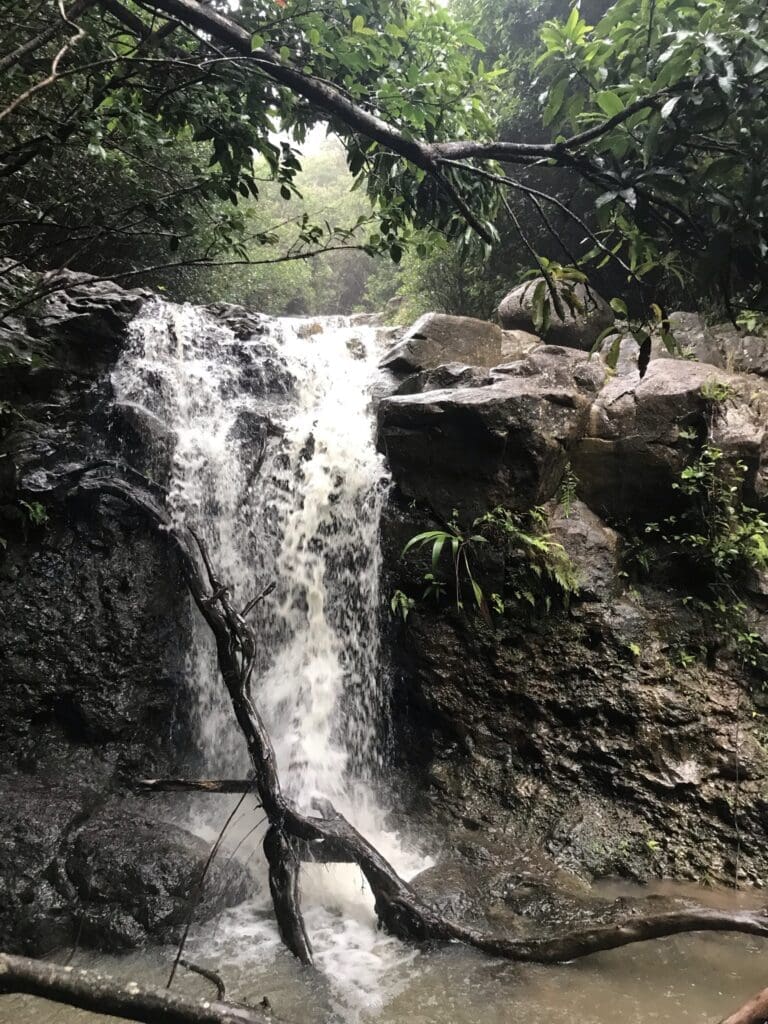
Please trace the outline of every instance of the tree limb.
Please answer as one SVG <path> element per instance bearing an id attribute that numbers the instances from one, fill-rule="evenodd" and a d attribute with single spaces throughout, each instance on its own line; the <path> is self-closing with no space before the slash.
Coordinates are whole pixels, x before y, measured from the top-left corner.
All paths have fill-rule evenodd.
<path id="1" fill-rule="evenodd" d="M 0 58 L 0 76 L 24 58 L 55 38 L 61 31 L 62 25 L 60 21 L 55 23 L 2 58 Z M 95 2 L 95 0 L 76 0 L 66 13 L 66 21 L 69 21 Z"/>
<path id="2" fill-rule="evenodd" d="M 63 967 L 53 963 L 0 953 L 0 994 L 24 993 L 93 1012 L 149 1024 L 262 1024 L 274 1018 L 257 1009 L 234 1003 L 187 998 L 168 991 L 142 985 L 134 981 L 121 983 L 95 971 Z"/>
<path id="3" fill-rule="evenodd" d="M 133 784 L 136 789 L 143 792 L 202 792 L 232 794 L 247 793 L 253 791 L 253 781 L 229 779 L 221 780 L 190 780 L 171 778 L 173 779 L 140 779 Z"/>
<path id="4" fill-rule="evenodd" d="M 768 1019 L 768 987 L 759 992 L 735 1012 L 720 1022 L 720 1024 L 765 1024 Z"/>
<path id="5" fill-rule="evenodd" d="M 49 75 L 36 83 L 19 95 L 0 112 L 0 122 L 4 119 L 34 94 L 54 83 L 59 76 L 59 66 L 64 58 L 86 35 L 85 30 L 70 20 L 70 13 L 65 11 L 62 0 L 59 0 L 59 11 L 63 22 L 75 30 L 75 34 L 62 46 L 53 59 Z"/>

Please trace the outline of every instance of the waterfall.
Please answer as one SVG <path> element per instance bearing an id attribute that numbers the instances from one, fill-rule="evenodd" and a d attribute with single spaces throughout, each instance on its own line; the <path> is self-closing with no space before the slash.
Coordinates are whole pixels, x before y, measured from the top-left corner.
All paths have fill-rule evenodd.
<path id="1" fill-rule="evenodd" d="M 198 308 L 154 302 L 132 323 L 129 341 L 113 375 L 115 403 L 154 428 L 153 448 L 166 456 L 171 514 L 203 536 L 222 579 L 231 585 L 241 607 L 271 580 L 277 588 L 253 613 L 260 647 L 256 697 L 273 739 L 284 784 L 292 798 L 308 803 L 315 794 L 328 797 L 352 814 L 381 759 L 381 725 L 384 684 L 378 669 L 379 557 L 378 525 L 387 482 L 383 461 L 374 448 L 369 390 L 378 359 L 375 328 L 338 317 L 312 321 L 260 318 L 258 335 L 245 341 Z M 207 773 L 246 772 L 247 754 L 216 670 L 215 653 L 207 628 L 198 615 L 188 668 L 197 703 L 197 740 Z"/>
<path id="2" fill-rule="evenodd" d="M 370 395 L 379 355 L 375 328 L 350 318 L 290 319 L 256 318 L 256 331 L 237 332 L 199 309 L 156 301 L 148 304 L 131 326 L 129 341 L 112 376 L 116 410 L 149 448 L 149 471 L 168 487 L 173 518 L 194 528 L 204 539 L 220 575 L 233 589 L 235 604 L 241 608 L 273 580 L 276 590 L 253 613 L 259 649 L 254 695 L 274 743 L 284 789 L 306 807 L 315 795 L 327 796 L 407 878 L 427 864 L 383 827 L 384 815 L 372 791 L 383 763 L 386 688 L 379 664 L 379 518 L 389 482 L 383 461 L 375 450 Z M 303 907 L 317 961 L 346 1005 L 368 1010 L 380 1005 L 398 983 L 396 968 L 415 953 L 377 930 L 370 895 L 356 867 L 303 865 Z M 218 674 L 212 638 L 197 612 L 187 668 L 196 703 L 196 741 L 206 774 L 244 774 L 249 766 L 245 746 Z M 265 884 L 251 905 L 231 913 L 217 956 L 233 955 L 226 936 L 237 938 L 236 950 L 276 950 L 279 946 Z"/>

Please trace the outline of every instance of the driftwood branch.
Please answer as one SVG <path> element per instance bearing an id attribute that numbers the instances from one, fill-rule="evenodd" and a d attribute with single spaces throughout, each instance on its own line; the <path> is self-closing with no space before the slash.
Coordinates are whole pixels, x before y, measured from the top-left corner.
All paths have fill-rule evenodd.
<path id="1" fill-rule="evenodd" d="M 768 1020 L 768 987 L 758 993 L 734 1013 L 723 1020 L 720 1024 L 766 1024 Z"/>
<path id="2" fill-rule="evenodd" d="M 636 914 L 618 923 L 576 929 L 551 938 L 509 938 L 477 931 L 443 917 L 405 882 L 372 844 L 326 801 L 315 804 L 321 816 L 305 815 L 282 791 L 274 749 L 250 689 L 256 646 L 255 633 L 233 606 L 228 588 L 221 583 L 203 542 L 189 531 L 173 525 L 156 498 L 121 480 L 83 477 L 77 488 L 119 496 L 149 517 L 166 534 L 180 556 L 190 593 L 215 638 L 219 669 L 250 756 L 254 772 L 253 785 L 269 823 L 264 844 L 274 908 L 281 937 L 293 954 L 306 965 L 312 963 L 312 953 L 301 913 L 299 883 L 301 862 L 307 859 L 357 863 L 372 890 L 378 920 L 392 934 L 408 942 L 459 941 L 497 957 L 518 961 L 553 963 L 567 961 L 600 951 L 674 934 L 693 931 L 734 931 L 768 938 L 768 910 L 731 912 L 695 907 L 644 916 Z"/>
<path id="3" fill-rule="evenodd" d="M 212 970 L 185 959 L 181 958 L 178 963 L 187 970 L 204 978 L 213 984 L 216 988 L 218 1001 L 223 1001 L 226 997 L 226 987 L 224 982 L 220 975 Z"/>
<path id="4" fill-rule="evenodd" d="M 253 780 L 239 780 L 235 779 L 213 780 L 204 779 L 196 780 L 189 780 L 174 778 L 168 779 L 140 779 L 133 784 L 135 789 L 142 792 L 204 792 L 230 794 L 238 794 L 251 792 L 254 787 Z"/>
<path id="5" fill-rule="evenodd" d="M 53 963 L 0 953 L 0 994 L 24 993 L 93 1012 L 149 1024 L 264 1024 L 275 1019 L 258 1009 L 234 1003 L 187 998 L 172 992 L 142 985 L 135 981 L 119 982 L 98 972 L 61 966 Z"/>

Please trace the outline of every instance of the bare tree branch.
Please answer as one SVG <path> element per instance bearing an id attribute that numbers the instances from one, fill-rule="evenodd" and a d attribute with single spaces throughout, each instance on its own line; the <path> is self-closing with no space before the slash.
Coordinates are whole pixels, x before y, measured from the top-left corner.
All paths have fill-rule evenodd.
<path id="1" fill-rule="evenodd" d="M 201 792 L 226 794 L 247 793 L 253 791 L 253 781 L 229 779 L 221 780 L 149 779 L 140 779 L 133 784 L 136 789 L 143 792 Z"/>
<path id="2" fill-rule="evenodd" d="M 768 1019 L 768 987 L 759 992 L 735 1012 L 720 1022 L 720 1024 L 765 1024 Z"/>
<path id="3" fill-rule="evenodd" d="M 59 66 L 64 58 L 86 35 L 86 31 L 71 20 L 63 5 L 63 0 L 59 0 L 58 4 L 61 17 L 64 23 L 75 29 L 75 33 L 56 54 L 51 65 L 50 74 L 44 79 L 38 82 L 16 97 L 4 110 L 0 111 L 0 122 L 4 119 L 34 94 L 52 84 L 59 75 Z"/>
<path id="4" fill-rule="evenodd" d="M 0 76 L 29 55 L 52 40 L 61 32 L 62 25 L 59 21 L 55 23 L 10 53 L 0 59 Z M 76 0 L 66 13 L 65 23 L 71 23 L 71 20 L 96 1 L 94 0 Z"/>
<path id="5" fill-rule="evenodd" d="M 356 862 L 373 892 L 377 918 L 391 934 L 408 941 L 461 941 L 497 958 L 542 963 L 561 962 L 633 943 L 688 931 L 736 931 L 768 938 L 768 910 L 727 912 L 694 906 L 668 912 L 632 916 L 619 922 L 578 929 L 553 937 L 511 938 L 484 933 L 446 919 L 418 896 L 383 857 L 355 828 L 326 802 L 320 807 L 324 817 L 309 816 L 298 809 L 282 792 L 273 745 L 251 694 L 250 680 L 256 645 L 255 634 L 232 605 L 228 588 L 220 582 L 203 542 L 189 531 L 176 528 L 157 499 L 123 480 L 83 475 L 74 489 L 117 496 L 142 512 L 166 535 L 180 556 L 190 592 L 215 639 L 219 669 L 250 756 L 254 772 L 254 786 L 270 824 L 264 844 L 269 867 L 270 885 L 279 931 L 288 948 L 306 965 L 313 960 L 300 906 L 299 879 L 301 861 L 319 851 L 321 861 Z"/>
<path id="6" fill-rule="evenodd" d="M 239 1004 L 187 998 L 168 991 L 142 985 L 135 981 L 121 983 L 92 970 L 86 970 L 0 953 L 0 994 L 24 993 L 93 1012 L 148 1024 L 261 1024 L 279 1019 L 258 1009 Z"/>

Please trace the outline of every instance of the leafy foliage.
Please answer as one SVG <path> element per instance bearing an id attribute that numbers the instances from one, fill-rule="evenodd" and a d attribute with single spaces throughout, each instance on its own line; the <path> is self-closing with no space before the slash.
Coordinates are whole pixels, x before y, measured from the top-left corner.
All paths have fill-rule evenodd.
<path id="1" fill-rule="evenodd" d="M 641 279 L 663 270 L 681 281 L 693 273 L 702 282 L 723 282 L 728 293 L 738 290 L 760 307 L 768 300 L 764 258 L 768 249 L 767 133 L 757 126 L 765 123 L 768 53 L 763 5 L 750 1 L 705 0 L 692 6 L 687 0 L 619 0 L 592 28 L 575 7 L 566 20 L 546 22 L 541 34 L 546 49 L 537 62 L 545 83 L 544 121 L 563 133 L 588 131 L 607 117 L 617 123 L 588 145 L 598 170 L 588 176 L 601 191 L 595 202 L 606 246 L 622 248 L 631 272 Z M 681 253 L 696 254 L 690 266 L 685 265 Z"/>
<path id="2" fill-rule="evenodd" d="M 412 537 L 405 546 L 403 554 L 425 550 L 430 552 L 431 570 L 424 575 L 425 588 L 420 599 L 432 599 L 440 606 L 450 592 L 456 610 L 464 611 L 466 594 L 470 595 L 473 606 L 490 620 L 490 610 L 500 615 L 517 608 L 527 608 L 529 613 L 549 613 L 555 605 L 566 606 L 579 587 L 576 572 L 563 546 L 553 540 L 547 529 L 547 514 L 538 506 L 524 513 L 499 506 L 476 518 L 468 529 L 461 528 L 456 511 L 444 528 L 425 531 Z M 484 577 L 489 575 L 487 566 L 483 567 L 481 551 L 485 544 L 502 557 L 504 565 L 502 592 L 489 590 Z M 393 612 L 402 609 L 402 591 L 397 591 L 392 600 Z M 450 566 L 450 575 L 445 570 L 446 560 Z"/>
<path id="3" fill-rule="evenodd" d="M 251 30 L 255 62 L 228 56 L 157 12 L 129 3 L 91 6 L 77 14 L 83 36 L 64 58 L 61 73 L 35 92 L 68 32 L 67 24 L 25 58 L 0 67 L 0 117 L 8 128 L 0 149 L 0 189 L 4 202 L 0 252 L 40 269 L 62 264 L 115 277 L 148 269 L 142 280 L 163 283 L 173 296 L 194 296 L 200 289 L 194 266 L 255 262 L 255 248 L 280 246 L 292 256 L 344 245 L 348 222 L 310 213 L 291 217 L 293 230 L 276 233 L 268 218 L 253 216 L 252 207 L 272 181 L 284 201 L 299 200 L 300 146 L 310 128 L 329 115 L 261 72 L 263 64 L 292 65 L 306 78 L 332 81 L 351 99 L 363 102 L 394 126 L 429 138 L 490 132 L 491 120 L 478 94 L 479 84 L 490 89 L 499 72 L 479 68 L 474 58 L 480 43 L 444 10 L 418 6 L 410 10 L 396 0 L 333 0 L 319 8 L 310 0 L 277 5 L 246 0 L 238 6 L 237 21 Z M 331 118 L 329 125 L 343 136 L 347 166 L 358 185 L 365 185 L 377 210 L 376 224 L 354 239 L 370 253 L 382 252 L 397 262 L 411 227 L 433 223 L 452 236 L 467 227 L 456 207 L 439 196 L 423 171 Z M 46 3 L 30 12 L 26 4 L 13 0 L 4 12 L 4 57 L 48 30 L 58 17 Z M 288 134 L 276 139 L 277 126 Z"/>
<path id="4" fill-rule="evenodd" d="M 663 522 L 649 524 L 645 531 L 651 536 L 661 540 L 686 567 L 686 576 L 697 582 L 697 589 L 683 600 L 704 619 L 711 644 L 691 643 L 681 649 L 688 662 L 697 655 L 712 658 L 718 649 L 729 651 L 744 665 L 756 670 L 763 679 L 768 678 L 768 646 L 752 626 L 745 594 L 753 575 L 768 570 L 768 519 L 764 513 L 746 504 L 742 496 L 748 466 L 741 460 L 729 460 L 721 449 L 707 439 L 683 470 L 674 486 L 685 500 L 683 512 L 667 517 Z M 716 383 L 706 387 L 706 396 L 714 407 L 730 399 L 729 387 Z"/>

